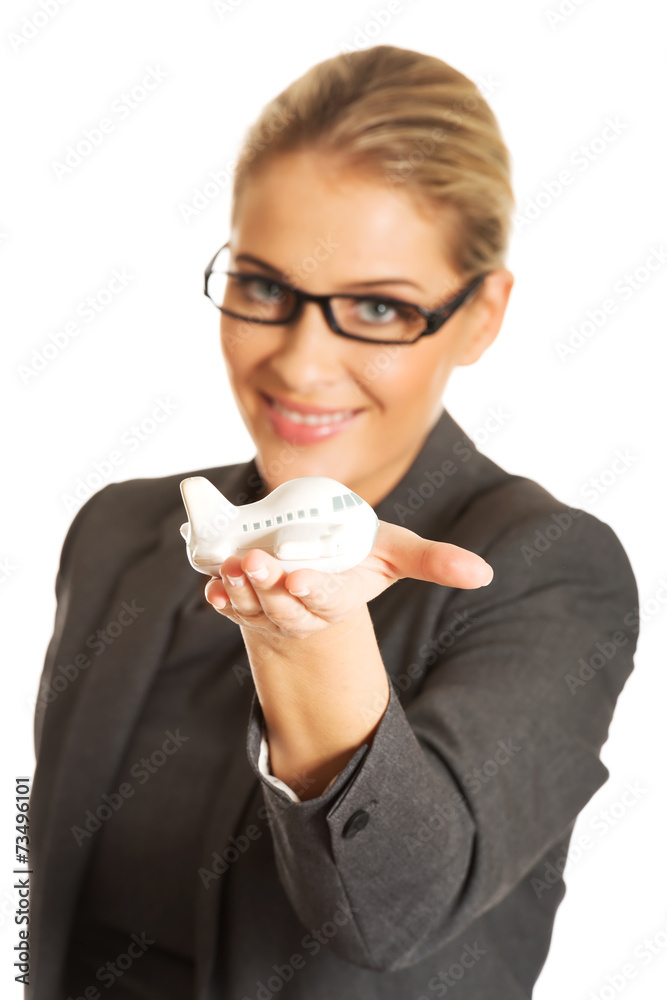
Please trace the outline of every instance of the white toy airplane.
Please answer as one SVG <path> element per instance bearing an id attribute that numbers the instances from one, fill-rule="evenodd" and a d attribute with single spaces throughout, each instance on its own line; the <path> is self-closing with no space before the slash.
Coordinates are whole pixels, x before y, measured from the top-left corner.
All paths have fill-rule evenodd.
<path id="1" fill-rule="evenodd" d="M 192 567 L 200 573 L 220 577 L 220 565 L 232 554 L 240 558 L 251 549 L 260 548 L 281 561 L 287 573 L 300 568 L 310 568 L 324 572 L 339 573 L 357 565 L 372 551 L 380 522 L 369 504 L 341 483 L 328 477 L 306 476 L 283 483 L 261 500 L 236 507 L 206 478 L 198 476 L 181 480 L 180 487 L 188 518 L 180 529 Z"/>

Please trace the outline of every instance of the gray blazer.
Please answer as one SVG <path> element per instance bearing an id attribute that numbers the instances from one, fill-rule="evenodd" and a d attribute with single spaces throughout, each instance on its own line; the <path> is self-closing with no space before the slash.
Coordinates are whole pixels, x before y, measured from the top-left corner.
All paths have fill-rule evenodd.
<path id="1" fill-rule="evenodd" d="M 555 913 L 566 889 L 560 876 L 576 816 L 610 775 L 600 756 L 619 695 L 632 669 L 637 636 L 637 587 L 627 556 L 612 528 L 588 513 L 566 506 L 531 479 L 509 474 L 482 454 L 444 409 L 407 474 L 375 508 L 378 517 L 432 539 L 452 542 L 481 554 L 496 570 L 492 585 L 469 592 L 407 579 L 399 581 L 368 605 L 392 689 L 390 700 L 372 743 L 359 748 L 329 789 L 317 798 L 295 804 L 258 770 L 262 715 L 253 684 L 240 685 L 220 728 L 237 748 L 207 836 L 206 859 L 226 845 L 228 861 L 206 885 L 200 879 L 196 926 L 196 1000 L 385 998 L 430 1000 L 454 988 L 457 1000 L 527 1000 L 548 953 Z M 185 518 L 178 483 L 187 475 L 205 475 L 236 505 L 252 501 L 264 486 L 253 461 L 107 485 L 79 509 L 65 537 L 56 583 L 57 614 L 43 669 L 35 722 L 36 767 L 31 799 L 31 984 L 25 995 L 36 1000 L 61 1000 L 58 988 L 74 906 L 94 837 L 79 845 L 70 831 L 112 785 L 118 761 L 165 651 L 174 612 L 206 585 L 188 563 L 179 527 Z M 75 669 L 87 636 L 118 615 L 123 602 L 144 609 L 90 668 Z M 245 652 L 237 626 L 210 609 L 220 648 L 242 664 Z M 243 883 L 231 897 L 234 843 L 243 855 Z M 173 995 L 156 983 L 154 997 Z"/>

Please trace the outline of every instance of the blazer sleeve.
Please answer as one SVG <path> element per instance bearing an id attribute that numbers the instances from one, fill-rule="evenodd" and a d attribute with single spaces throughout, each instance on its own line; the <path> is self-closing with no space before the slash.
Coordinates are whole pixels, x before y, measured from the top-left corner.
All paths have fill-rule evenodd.
<path id="1" fill-rule="evenodd" d="M 266 727 L 262 724 L 262 732 L 260 744 L 259 756 L 257 762 L 257 768 L 268 780 L 275 787 L 281 789 L 287 794 L 291 801 L 297 802 L 301 801 L 294 791 L 284 782 L 276 776 L 271 773 L 270 766 L 270 757 L 268 741 L 266 735 Z M 326 792 L 336 779 L 336 774 L 327 785 L 323 792 Z"/>
<path id="2" fill-rule="evenodd" d="M 263 716 L 255 691 L 247 734 L 247 756 L 262 786 L 279 878 L 297 916 L 306 927 L 319 927 L 346 912 L 328 946 L 346 961 L 371 969 L 391 972 L 411 967 L 461 934 L 479 917 L 500 902 L 559 840 L 610 774 L 600 757 L 618 697 L 632 669 L 638 633 L 626 624 L 639 603 L 635 578 L 623 547 L 609 526 L 581 510 L 557 540 L 535 548 L 539 532 L 544 540 L 545 515 L 531 515 L 521 524 L 503 530 L 482 554 L 496 570 L 490 586 L 473 591 L 442 589 L 447 596 L 438 628 L 454 618 L 467 624 L 451 644 L 442 640 L 452 632 L 446 628 L 411 654 L 428 667 L 403 700 L 390 678 L 390 700 L 369 747 L 363 743 L 324 793 L 306 802 L 295 802 L 262 775 L 256 765 Z"/>

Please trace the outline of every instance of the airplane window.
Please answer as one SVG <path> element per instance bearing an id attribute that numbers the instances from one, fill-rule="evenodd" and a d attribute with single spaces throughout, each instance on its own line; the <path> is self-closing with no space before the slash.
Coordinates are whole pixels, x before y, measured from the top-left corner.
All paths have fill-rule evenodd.
<path id="1" fill-rule="evenodd" d="M 332 498 L 333 502 L 333 510 L 338 511 L 343 509 L 343 504 L 341 496 L 335 496 Z"/>
<path id="2" fill-rule="evenodd" d="M 283 521 L 283 516 L 281 515 L 277 515 L 276 518 L 276 522 L 278 523 L 282 523 Z"/>
<path id="3" fill-rule="evenodd" d="M 287 515 L 286 514 L 288 520 L 293 520 L 294 518 L 293 512 L 288 512 Z"/>
<path id="4" fill-rule="evenodd" d="M 320 513 L 319 512 L 317 508 L 310 508 L 310 516 L 316 516 Z"/>
<path id="5" fill-rule="evenodd" d="M 246 523 L 245 522 L 242 526 L 244 531 L 248 531 L 248 524 Z"/>
<path id="6" fill-rule="evenodd" d="M 343 496 L 343 497 L 346 507 L 350 508 L 354 506 L 355 505 L 353 500 L 350 494 L 347 494 Z"/>
<path id="7" fill-rule="evenodd" d="M 355 493 L 351 491 L 351 495 L 354 499 L 358 505 L 361 505 L 363 502 L 362 498 L 361 498 Z"/>
<path id="8" fill-rule="evenodd" d="M 259 529 L 260 527 L 261 526 L 259 521 L 257 522 L 253 522 L 253 528 L 255 529 Z"/>
<path id="9" fill-rule="evenodd" d="M 269 519 L 265 519 L 265 526 L 271 526 L 272 524 L 272 522 L 270 518 Z"/>
<path id="10" fill-rule="evenodd" d="M 305 511 L 304 509 L 300 509 L 297 511 L 298 517 L 299 518 L 304 518 L 305 516 Z"/>

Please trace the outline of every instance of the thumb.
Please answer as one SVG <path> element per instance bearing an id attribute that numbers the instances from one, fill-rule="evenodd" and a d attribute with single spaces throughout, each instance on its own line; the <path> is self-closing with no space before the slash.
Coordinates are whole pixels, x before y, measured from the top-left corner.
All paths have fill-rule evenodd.
<path id="1" fill-rule="evenodd" d="M 408 529 L 393 526 L 400 533 L 388 532 L 383 542 L 388 544 L 388 557 L 400 578 L 406 577 L 460 589 L 473 589 L 488 585 L 493 580 L 493 569 L 482 557 L 471 551 L 454 544 L 425 539 Z"/>

